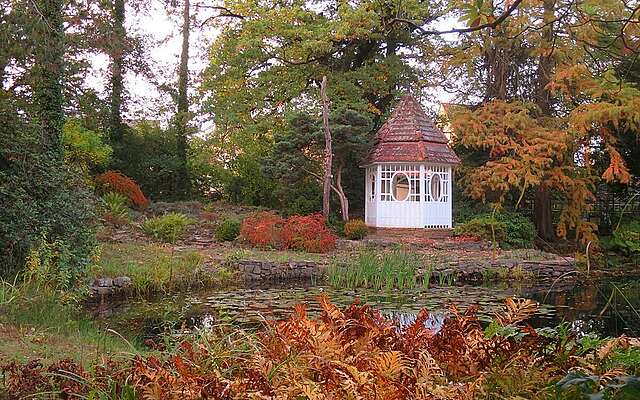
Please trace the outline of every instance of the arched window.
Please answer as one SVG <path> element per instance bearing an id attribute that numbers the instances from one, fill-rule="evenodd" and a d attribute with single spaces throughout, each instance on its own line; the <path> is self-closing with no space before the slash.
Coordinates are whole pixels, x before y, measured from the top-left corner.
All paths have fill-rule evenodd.
<path id="1" fill-rule="evenodd" d="M 410 185 L 408 176 L 404 173 L 397 173 L 393 176 L 392 183 L 392 193 L 394 200 L 399 201 L 405 201 L 409 197 L 410 191 Z"/>

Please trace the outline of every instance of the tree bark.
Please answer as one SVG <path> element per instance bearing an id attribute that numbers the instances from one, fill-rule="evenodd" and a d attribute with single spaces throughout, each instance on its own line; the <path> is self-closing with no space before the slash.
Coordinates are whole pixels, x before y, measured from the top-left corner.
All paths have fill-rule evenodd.
<path id="1" fill-rule="evenodd" d="M 326 92 L 327 82 L 326 76 L 323 76 L 320 89 L 322 101 L 322 107 L 323 123 L 325 142 L 325 157 L 323 183 L 323 215 L 326 221 L 329 217 L 330 213 L 330 199 L 332 175 L 332 160 L 333 156 L 332 151 L 332 142 L 331 133 L 329 127 L 329 106 Z"/>
<path id="2" fill-rule="evenodd" d="M 555 9 L 556 0 L 543 0 L 543 19 L 545 26 L 542 32 L 542 43 L 546 51 L 545 53 L 539 56 L 538 67 L 536 73 L 536 82 L 535 101 L 541 112 L 541 116 L 550 116 L 552 112 L 551 95 L 547 87 L 550 81 L 551 76 L 553 72 L 554 63 L 553 46 Z"/>
<path id="3" fill-rule="evenodd" d="M 62 0 L 38 0 L 31 3 L 34 21 L 37 21 L 34 28 L 36 35 L 34 52 L 35 60 L 33 68 L 33 95 L 36 114 L 42 127 L 41 141 L 44 152 L 55 162 L 62 162 L 63 153 L 62 140 L 62 131 L 64 123 L 63 98 L 64 45 L 63 8 Z"/>
<path id="4" fill-rule="evenodd" d="M 123 86 L 124 63 L 126 34 L 125 25 L 125 0 L 114 0 L 112 10 L 113 35 L 112 46 L 110 53 L 111 59 L 111 76 L 110 80 L 111 88 L 109 125 L 109 132 L 112 145 L 116 145 L 121 143 L 124 133 L 122 118 L 122 109 L 124 85 Z M 114 150 L 118 151 L 118 146 L 115 146 Z"/>
<path id="5" fill-rule="evenodd" d="M 539 187 L 536 193 L 534 201 L 534 211 L 535 221 L 538 237 L 543 240 L 549 242 L 554 242 L 557 238 L 553 225 L 551 201 L 550 194 L 545 188 Z"/>
<path id="6" fill-rule="evenodd" d="M 187 141 L 189 118 L 189 109 L 188 91 L 189 71 L 188 67 L 189 55 L 190 15 L 190 0 L 184 0 L 182 35 L 182 45 L 179 72 L 176 124 L 176 139 L 177 155 L 179 163 L 176 186 L 178 194 L 182 198 L 187 198 L 190 193 L 190 179 L 187 164 L 187 158 L 188 146 Z"/>
<path id="7" fill-rule="evenodd" d="M 553 111 L 551 101 L 551 95 L 547 87 L 554 67 L 553 46 L 554 27 L 553 25 L 555 6 L 555 0 L 544 0 L 543 5 L 544 9 L 543 14 L 543 20 L 546 25 L 542 33 L 542 43 L 548 51 L 539 57 L 538 67 L 536 73 L 536 80 L 535 101 L 540 111 L 542 117 L 550 117 Z M 534 209 L 535 223 L 538 235 L 542 239 L 549 242 L 554 242 L 557 238 L 553 224 L 550 194 L 542 185 L 537 191 L 534 202 Z"/>

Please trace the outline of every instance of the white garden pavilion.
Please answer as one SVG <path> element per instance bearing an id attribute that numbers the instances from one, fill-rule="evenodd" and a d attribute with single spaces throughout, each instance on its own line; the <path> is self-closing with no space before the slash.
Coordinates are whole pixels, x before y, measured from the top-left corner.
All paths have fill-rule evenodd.
<path id="1" fill-rule="evenodd" d="M 391 116 L 377 132 L 374 146 L 365 163 L 366 181 L 365 221 L 368 226 L 383 228 L 413 228 L 446 229 L 452 227 L 452 194 L 453 166 L 461 162 L 449 146 L 447 138 L 434 124 L 416 100 L 411 95 L 405 95 L 400 100 Z"/>

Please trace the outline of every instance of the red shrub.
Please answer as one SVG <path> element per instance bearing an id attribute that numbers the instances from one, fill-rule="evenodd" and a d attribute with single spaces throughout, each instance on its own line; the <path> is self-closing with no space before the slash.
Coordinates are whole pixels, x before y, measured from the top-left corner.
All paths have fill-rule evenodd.
<path id="1" fill-rule="evenodd" d="M 270 212 L 257 212 L 245 217 L 242 222 L 240 230 L 240 236 L 255 246 L 266 247 L 279 247 L 280 243 L 280 234 L 285 221 L 277 214 Z"/>
<path id="2" fill-rule="evenodd" d="M 337 237 L 327 228 L 324 218 L 321 214 L 314 214 L 307 216 L 292 216 L 288 218 L 282 230 L 281 237 L 281 247 L 307 251 L 308 252 L 319 253 L 326 252 L 335 248 L 336 241 Z"/>
<path id="3" fill-rule="evenodd" d="M 96 184 L 106 190 L 116 192 L 128 197 L 134 206 L 140 209 L 144 209 L 149 205 L 149 201 L 145 196 L 135 181 L 119 172 L 110 170 L 96 176 L 95 179 Z"/>

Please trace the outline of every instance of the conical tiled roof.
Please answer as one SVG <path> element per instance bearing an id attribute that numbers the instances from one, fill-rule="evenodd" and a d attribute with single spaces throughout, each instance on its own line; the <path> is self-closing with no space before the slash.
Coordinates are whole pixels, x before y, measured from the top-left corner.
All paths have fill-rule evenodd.
<path id="1" fill-rule="evenodd" d="M 448 140 L 441 130 L 436 127 L 433 122 L 426 114 L 419 103 L 410 95 L 404 95 L 400 100 L 391 116 L 383 125 L 376 134 L 374 147 L 366 160 L 370 163 L 383 162 L 427 162 L 443 164 L 457 164 L 461 161 L 448 145 Z"/>

